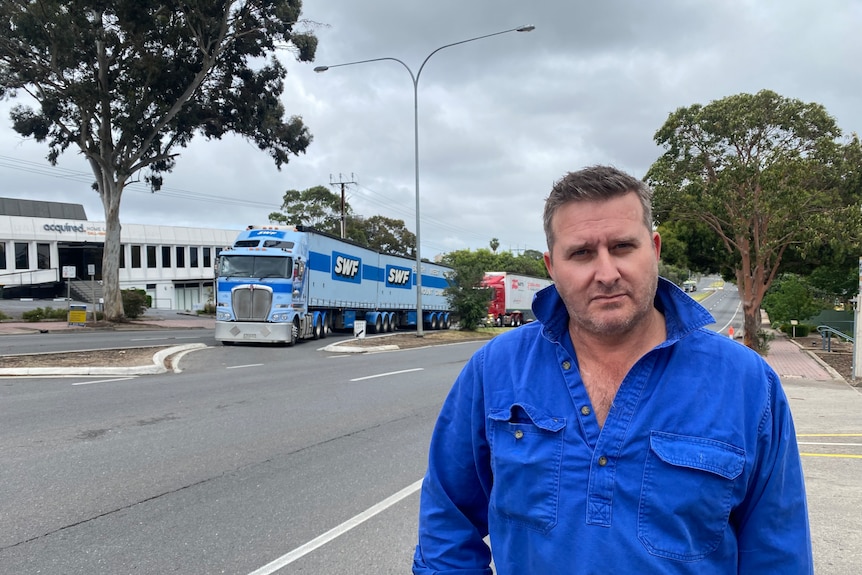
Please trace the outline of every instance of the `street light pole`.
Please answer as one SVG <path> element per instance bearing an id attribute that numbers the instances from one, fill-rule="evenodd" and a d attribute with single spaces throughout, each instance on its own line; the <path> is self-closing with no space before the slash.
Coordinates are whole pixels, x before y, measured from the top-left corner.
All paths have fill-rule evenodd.
<path id="1" fill-rule="evenodd" d="M 426 64 L 433 55 L 446 48 L 511 32 L 528 32 L 536 29 L 531 24 L 471 38 L 441 46 L 431 52 L 423 61 L 415 74 L 407 64 L 398 58 L 390 57 L 376 58 L 333 65 L 315 67 L 314 71 L 319 73 L 324 72 L 332 68 L 355 65 L 388 60 L 401 64 L 409 73 L 413 84 L 414 106 L 414 154 L 416 230 L 415 263 L 416 267 L 415 282 L 417 293 L 416 303 L 417 311 L 417 337 L 424 337 L 423 320 L 422 293 L 422 264 L 420 246 L 421 241 L 420 230 L 419 141 L 418 106 L 418 85 L 420 76 Z"/>

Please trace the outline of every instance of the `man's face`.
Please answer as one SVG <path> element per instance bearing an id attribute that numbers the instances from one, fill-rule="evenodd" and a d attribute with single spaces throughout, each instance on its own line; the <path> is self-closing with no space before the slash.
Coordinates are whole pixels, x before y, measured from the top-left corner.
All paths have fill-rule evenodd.
<path id="1" fill-rule="evenodd" d="M 568 310 L 571 328 L 596 336 L 616 336 L 629 332 L 652 311 L 658 276 L 657 266 L 661 242 L 658 234 L 647 229 L 644 225 L 642 207 L 636 193 L 629 193 L 606 201 L 583 201 L 571 202 L 558 209 L 552 221 L 554 239 L 553 251 L 544 253 L 545 264 Z"/>

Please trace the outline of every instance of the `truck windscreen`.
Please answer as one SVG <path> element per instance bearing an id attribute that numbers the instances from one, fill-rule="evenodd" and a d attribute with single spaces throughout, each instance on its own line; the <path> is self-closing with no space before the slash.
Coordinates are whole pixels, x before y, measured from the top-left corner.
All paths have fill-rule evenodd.
<path id="1" fill-rule="evenodd" d="M 223 277 L 273 278 L 289 279 L 292 275 L 292 257 L 222 255 L 219 259 L 218 276 Z"/>

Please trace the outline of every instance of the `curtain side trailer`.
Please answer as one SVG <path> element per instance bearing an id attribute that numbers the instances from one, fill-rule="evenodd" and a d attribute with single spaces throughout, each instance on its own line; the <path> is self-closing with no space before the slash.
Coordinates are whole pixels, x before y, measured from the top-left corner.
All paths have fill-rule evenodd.
<path id="1" fill-rule="evenodd" d="M 365 321 L 369 333 L 383 333 L 417 326 L 416 263 L 414 259 L 380 252 L 303 226 L 251 226 L 237 236 L 232 247 L 221 251 L 217 263 L 217 290 L 215 339 L 227 345 L 237 342 L 265 342 L 293 344 L 298 340 L 324 338 L 334 330 L 352 330 L 356 321 Z M 444 292 L 452 268 L 422 261 L 422 326 L 431 329 L 448 329 L 451 320 L 448 301 Z"/>

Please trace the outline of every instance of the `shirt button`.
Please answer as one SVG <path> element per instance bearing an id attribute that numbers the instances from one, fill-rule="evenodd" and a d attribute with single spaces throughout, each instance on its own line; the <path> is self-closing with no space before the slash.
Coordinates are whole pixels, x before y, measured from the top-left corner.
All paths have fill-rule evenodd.
<path id="1" fill-rule="evenodd" d="M 569 370 L 571 367 L 571 362 L 567 360 L 565 361 L 563 361 L 562 366 L 564 370 Z"/>
<path id="2" fill-rule="evenodd" d="M 524 435 L 523 431 L 519 429 L 515 431 L 514 435 L 516 439 L 521 439 Z"/>
<path id="3" fill-rule="evenodd" d="M 585 406 L 582 407 L 580 411 L 582 415 L 586 416 L 590 415 L 591 411 L 590 407 L 585 405 Z"/>
<path id="4" fill-rule="evenodd" d="M 603 467 L 606 466 L 608 461 L 606 456 L 600 456 L 598 460 L 598 464 Z"/>

